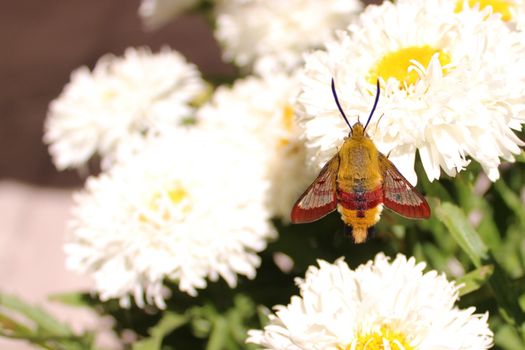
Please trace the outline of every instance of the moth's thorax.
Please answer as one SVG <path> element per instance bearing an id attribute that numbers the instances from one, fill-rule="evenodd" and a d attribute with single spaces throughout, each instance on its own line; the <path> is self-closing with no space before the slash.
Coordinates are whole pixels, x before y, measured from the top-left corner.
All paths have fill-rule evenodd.
<path id="1" fill-rule="evenodd" d="M 348 191 L 351 191 L 354 185 L 358 183 L 366 189 L 371 189 L 375 188 L 382 183 L 382 179 L 379 168 L 379 163 L 378 152 L 373 142 L 362 130 L 362 126 L 355 128 L 361 124 L 356 123 L 353 128 L 353 133 L 348 137 L 345 140 L 339 151 L 340 165 L 337 180 L 339 186 Z"/>

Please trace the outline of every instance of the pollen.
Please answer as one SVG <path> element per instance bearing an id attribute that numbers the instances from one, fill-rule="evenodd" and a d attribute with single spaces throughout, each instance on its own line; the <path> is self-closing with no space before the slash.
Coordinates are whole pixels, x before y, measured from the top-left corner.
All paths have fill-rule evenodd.
<path id="1" fill-rule="evenodd" d="M 386 326 L 382 326 L 378 331 L 359 334 L 353 342 L 345 346 L 337 346 L 338 350 L 415 350 L 410 344 L 403 333 L 394 331 Z"/>
<path id="2" fill-rule="evenodd" d="M 479 9 L 482 10 L 488 6 L 492 7 L 493 13 L 498 13 L 502 15 L 502 20 L 506 21 L 510 21 L 512 18 L 512 12 L 514 5 L 513 1 L 501 0 L 468 0 L 469 7 L 479 6 Z M 456 13 L 461 12 L 463 9 L 464 4 L 464 0 L 457 0 L 455 10 Z"/>
<path id="3" fill-rule="evenodd" d="M 284 132 L 284 134 L 289 134 L 292 132 L 294 125 L 294 110 L 292 106 L 288 104 L 286 105 L 285 105 L 282 111 L 281 121 Z M 284 136 L 279 139 L 279 146 L 287 146 L 290 142 L 290 141 L 289 137 Z"/>
<path id="4" fill-rule="evenodd" d="M 413 61 L 419 62 L 423 67 L 427 67 L 432 57 L 437 53 L 439 54 L 438 58 L 442 66 L 444 66 L 451 62 L 450 56 L 444 52 L 428 45 L 422 46 L 414 46 L 403 48 L 399 50 L 388 53 L 381 58 L 372 68 L 369 73 L 368 81 L 374 85 L 379 77 L 386 81 L 390 78 L 394 78 L 398 80 L 401 88 L 415 84 L 419 78 L 419 74 L 409 67 L 414 66 Z M 445 68 L 442 72 L 446 73 Z"/>

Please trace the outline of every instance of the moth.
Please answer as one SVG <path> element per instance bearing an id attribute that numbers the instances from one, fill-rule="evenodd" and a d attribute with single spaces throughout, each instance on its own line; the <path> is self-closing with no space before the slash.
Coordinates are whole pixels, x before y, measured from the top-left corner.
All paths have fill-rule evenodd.
<path id="1" fill-rule="evenodd" d="M 378 104 L 380 93 L 379 81 L 377 84 L 377 91 L 374 104 L 366 123 L 364 126 L 358 121 L 351 126 L 339 102 L 336 91 L 334 80 L 332 78 L 331 87 L 335 102 L 350 131 L 337 153 L 326 163 L 315 180 L 298 199 L 291 212 L 291 223 L 307 223 L 315 221 L 337 209 L 345 225 L 345 231 L 350 231 L 356 243 L 363 243 L 367 238 L 370 231 L 379 220 L 383 205 L 404 217 L 417 219 L 430 217 L 430 207 L 425 199 L 407 180 L 387 157 L 378 151 L 373 141 L 366 133 L 366 129 Z"/>

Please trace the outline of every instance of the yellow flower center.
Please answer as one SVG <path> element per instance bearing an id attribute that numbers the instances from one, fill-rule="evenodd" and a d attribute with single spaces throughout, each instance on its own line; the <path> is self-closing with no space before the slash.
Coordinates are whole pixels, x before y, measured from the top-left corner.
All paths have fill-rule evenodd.
<path id="1" fill-rule="evenodd" d="M 382 326 L 379 331 L 368 333 L 359 334 L 353 342 L 345 346 L 338 346 L 338 350 L 414 350 L 414 349 L 407 340 L 404 334 L 392 330 L 386 326 Z"/>
<path id="2" fill-rule="evenodd" d="M 191 209 L 191 205 L 183 200 L 188 199 L 188 193 L 184 187 L 177 183 L 166 190 L 166 192 L 157 192 L 152 195 L 149 201 L 148 208 L 151 211 L 155 212 L 163 221 L 168 221 L 178 214 L 187 214 Z M 148 218 L 146 213 L 140 215 L 140 221 L 152 223 Z M 180 207 L 175 209 L 176 206 Z"/>
<path id="3" fill-rule="evenodd" d="M 294 125 L 294 110 L 292 106 L 290 105 L 285 105 L 282 112 L 282 116 L 281 118 L 283 129 L 288 134 L 292 132 Z M 290 139 L 287 137 L 282 137 L 279 141 L 278 145 L 282 147 L 286 146 L 290 143 Z"/>
<path id="4" fill-rule="evenodd" d="M 426 68 L 430 62 L 431 58 L 437 53 L 442 67 L 451 62 L 450 56 L 444 52 L 428 45 L 422 46 L 414 46 L 408 47 L 392 52 L 386 54 L 373 66 L 369 73 L 368 81 L 374 85 L 379 77 L 386 81 L 390 78 L 394 78 L 398 80 L 401 88 L 415 84 L 419 78 L 419 74 L 413 69 L 408 69 L 414 66 L 413 60 L 419 62 L 422 66 Z M 446 73 L 445 68 L 442 72 Z"/>
<path id="5" fill-rule="evenodd" d="M 185 189 L 183 187 L 179 186 L 175 186 L 175 187 L 170 189 L 168 192 L 168 197 L 170 201 L 174 204 L 179 204 L 183 199 L 187 197 L 187 193 Z"/>
<path id="6" fill-rule="evenodd" d="M 117 92 L 113 89 L 108 89 L 102 92 L 102 98 L 103 102 L 110 102 L 117 96 Z"/>
<path id="7" fill-rule="evenodd" d="M 493 13 L 498 13 L 502 15 L 502 20 L 506 21 L 510 21 L 512 18 L 512 10 L 515 4 L 511 1 L 503 0 L 468 0 L 469 7 L 473 7 L 478 4 L 480 11 L 488 6 L 492 6 Z M 461 12 L 463 9 L 464 4 L 464 0 L 457 0 L 455 10 L 456 13 Z"/>

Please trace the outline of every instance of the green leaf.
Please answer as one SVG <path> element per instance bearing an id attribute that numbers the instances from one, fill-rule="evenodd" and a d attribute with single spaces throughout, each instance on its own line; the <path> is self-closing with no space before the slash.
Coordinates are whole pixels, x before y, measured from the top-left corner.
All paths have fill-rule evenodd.
<path id="1" fill-rule="evenodd" d="M 149 329 L 150 337 L 134 343 L 132 349 L 135 350 L 160 350 L 161 348 L 163 339 L 172 332 L 176 329 L 180 327 L 188 322 L 188 317 L 184 315 L 176 314 L 172 312 L 166 312 L 160 321 L 153 327 Z"/>
<path id="2" fill-rule="evenodd" d="M 516 217 L 520 220 L 522 227 L 525 227 L 525 209 L 522 202 L 520 198 L 514 191 L 509 188 L 503 180 L 499 180 L 493 184 L 494 186 L 507 206 L 515 213 Z"/>
<path id="3" fill-rule="evenodd" d="M 481 222 L 477 228 L 477 231 L 482 238 L 485 243 L 492 249 L 497 249 L 501 244 L 501 236 L 500 231 L 496 224 L 494 220 L 494 214 L 492 208 L 486 200 L 478 197 L 476 205 L 482 216 Z"/>
<path id="4" fill-rule="evenodd" d="M 231 335 L 237 344 L 242 344 L 245 342 L 246 336 L 248 330 L 245 324 L 246 321 L 250 319 L 256 315 L 256 307 L 252 300 L 248 296 L 241 294 L 237 294 L 234 298 L 234 307 L 229 310 L 226 314 L 226 319 L 228 324 L 228 328 Z"/>
<path id="5" fill-rule="evenodd" d="M 429 261 L 432 267 L 437 269 L 441 271 L 449 271 L 447 264 L 448 260 L 447 254 L 443 254 L 442 250 L 437 247 L 436 245 L 428 243 L 421 244 L 421 248 L 423 252 L 425 257 L 423 260 Z"/>
<path id="6" fill-rule="evenodd" d="M 460 208 L 449 202 L 446 202 L 436 207 L 436 215 L 445 225 L 448 229 L 453 237 L 456 241 L 469 257 L 476 267 L 481 267 L 483 261 L 488 258 L 488 249 L 483 242 L 477 233 L 473 228 Z"/>
<path id="7" fill-rule="evenodd" d="M 52 350 L 82 350 L 97 349 L 93 346 L 94 338 L 94 334 L 88 333 L 80 337 L 75 336 L 65 337 L 48 335 L 42 336 L 37 334 L 35 335 L 27 335 L 4 333 L 0 330 L 0 335 L 13 340 L 22 340 L 33 344 L 45 349 Z"/>
<path id="8" fill-rule="evenodd" d="M 525 246 L 525 238 L 523 234 L 523 229 L 519 224 L 515 223 L 508 227 L 505 233 L 505 238 L 502 244 L 495 249 L 494 250 L 494 255 L 497 259 L 497 260 L 509 276 L 514 279 L 519 278 L 524 275 L 525 267 L 522 256 L 522 250 Z"/>
<path id="9" fill-rule="evenodd" d="M 521 309 L 516 291 L 512 286 L 512 284 L 503 270 L 498 264 L 494 262 L 495 269 L 489 281 L 489 284 L 494 293 L 499 306 L 499 310 L 504 319 L 509 323 L 515 325 L 517 327 L 525 322 L 525 315 Z"/>
<path id="10" fill-rule="evenodd" d="M 14 296 L 0 293 L 0 307 L 4 308 L 11 311 L 19 313 L 29 320 L 35 323 L 40 330 L 56 336 L 61 336 L 68 337 L 73 336 L 72 330 L 66 325 L 58 321 L 39 307 L 33 306 L 26 303 Z"/>
<path id="11" fill-rule="evenodd" d="M 498 347 L 507 350 L 524 350 L 525 344 L 519 335 L 515 328 L 509 325 L 503 325 L 499 327 L 495 335 L 495 342 Z"/>
<path id="12" fill-rule="evenodd" d="M 4 294 L 0 294 L 0 308 L 3 312 L 0 315 L 0 335 L 11 339 L 22 340 L 26 341 L 43 348 L 53 350 L 82 350 L 93 349 L 94 334 L 90 333 L 85 333 L 79 336 L 75 335 L 71 329 L 58 321 L 42 309 L 28 304 L 14 296 Z"/>
<path id="13" fill-rule="evenodd" d="M 485 284 L 487 283 L 489 279 L 492 275 L 494 271 L 494 265 L 484 265 L 466 274 L 457 280 L 457 284 L 463 284 L 459 292 L 461 296 L 465 295 L 479 289 Z"/>
<path id="14" fill-rule="evenodd" d="M 68 306 L 77 307 L 93 307 L 92 299 L 87 293 L 81 292 L 71 292 L 65 293 L 55 294 L 48 296 L 48 300 L 61 303 Z"/>
<path id="15" fill-rule="evenodd" d="M 164 337 L 173 331 L 188 322 L 188 318 L 184 315 L 177 314 L 170 312 L 166 312 L 163 317 L 156 326 L 152 327 L 149 331 L 152 336 L 159 337 Z"/>
<path id="16" fill-rule="evenodd" d="M 452 199 L 449 193 L 445 187 L 441 183 L 437 181 L 429 182 L 426 176 L 420 176 L 422 186 L 426 196 L 435 197 L 441 200 L 451 201 Z M 423 173 L 422 169 L 419 173 Z"/>
<path id="17" fill-rule="evenodd" d="M 31 336 L 33 333 L 31 329 L 20 323 L 7 315 L 5 315 L 0 313 L 0 335 L 8 337 L 11 336 Z"/>
<path id="18" fill-rule="evenodd" d="M 209 340 L 205 350 L 221 350 L 226 348 L 225 343 L 226 345 L 228 332 L 227 321 L 223 317 L 217 316 L 213 322 L 213 326 Z"/>
<path id="19" fill-rule="evenodd" d="M 267 307 L 263 305 L 259 305 L 257 308 L 257 315 L 260 326 L 262 328 L 268 324 L 270 319 L 269 316 L 271 314 L 271 310 Z"/>
<path id="20" fill-rule="evenodd" d="M 473 184 L 474 180 L 474 176 L 471 171 L 467 171 L 460 173 L 455 179 L 453 183 L 455 190 L 456 196 L 458 199 L 457 203 L 468 213 L 476 204 L 476 200 L 477 196 L 473 195 L 474 190 L 474 186 Z"/>
<path id="21" fill-rule="evenodd" d="M 218 316 L 218 312 L 213 304 L 207 303 L 202 306 L 197 306 L 192 308 L 187 311 L 190 316 L 191 327 L 194 335 L 199 338 L 208 338 L 213 328 L 213 322 L 214 318 Z"/>
<path id="22" fill-rule="evenodd" d="M 525 163 L 525 151 L 522 150 L 520 154 L 516 156 L 515 155 L 515 160 L 519 163 Z"/>
<path id="23" fill-rule="evenodd" d="M 152 338 L 146 338 L 134 343 L 132 347 L 133 350 L 160 350 L 161 348 L 162 339 L 159 339 L 155 337 L 150 337 Z"/>
<path id="24" fill-rule="evenodd" d="M 525 314 L 521 311 L 516 293 L 503 269 L 499 265 L 491 256 L 488 249 L 479 236 L 469 223 L 461 209 L 451 203 L 444 203 L 436 209 L 436 214 L 450 231 L 455 240 L 466 253 L 477 268 L 481 267 L 484 264 L 490 264 L 494 265 L 494 271 L 489 280 L 489 284 L 495 296 L 498 303 L 500 313 L 507 322 L 517 327 L 525 321 Z"/>

